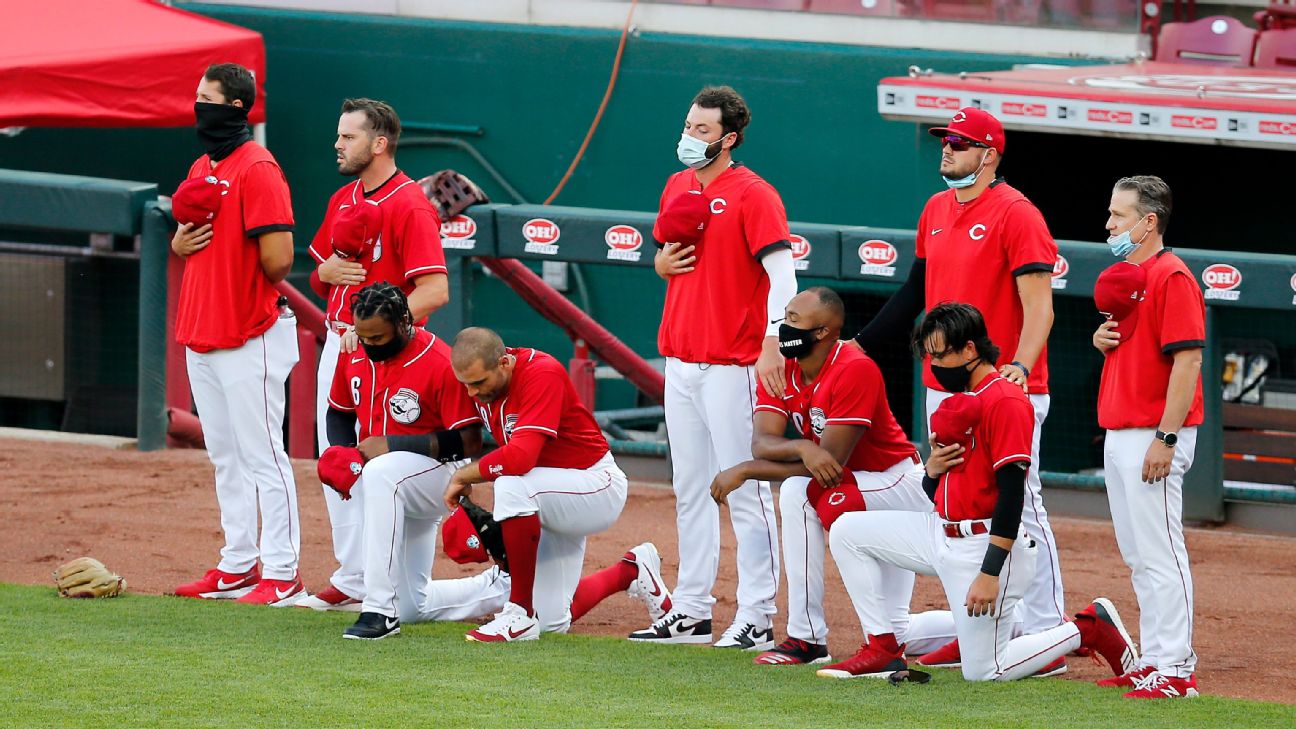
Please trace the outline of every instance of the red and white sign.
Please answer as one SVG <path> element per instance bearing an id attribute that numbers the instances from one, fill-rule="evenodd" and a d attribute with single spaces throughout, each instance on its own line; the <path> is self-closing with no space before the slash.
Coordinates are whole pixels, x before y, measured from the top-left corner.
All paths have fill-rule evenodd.
<path id="1" fill-rule="evenodd" d="M 1240 293 L 1239 287 L 1242 281 L 1242 273 L 1235 267 L 1228 264 L 1217 263 L 1209 266 L 1202 272 L 1201 278 L 1207 289 L 1204 294 L 1205 298 L 1234 301 L 1238 300 Z"/>
<path id="2" fill-rule="evenodd" d="M 862 263 L 859 273 L 866 275 L 893 277 L 896 271 L 894 264 L 898 258 L 898 252 L 893 245 L 885 241 L 875 239 L 866 241 L 859 246 L 858 255 Z"/>
<path id="3" fill-rule="evenodd" d="M 962 107 L 960 97 L 919 95 L 916 98 L 916 103 L 919 108 L 956 110 Z"/>
<path id="4" fill-rule="evenodd" d="M 1133 112 L 1099 108 L 1092 108 L 1088 110 L 1087 117 L 1089 121 L 1094 122 L 1128 125 L 1133 123 Z"/>
<path id="5" fill-rule="evenodd" d="M 442 248 L 470 250 L 475 248 L 475 235 L 477 231 L 477 225 L 473 219 L 465 215 L 458 215 L 442 223 L 441 228 Z"/>
<path id="6" fill-rule="evenodd" d="M 527 252 L 548 255 L 555 255 L 558 251 L 557 242 L 560 236 L 560 230 L 557 224 L 547 219 L 537 218 L 526 221 L 522 227 L 522 235 L 527 242 L 523 249 Z"/>
<path id="7" fill-rule="evenodd" d="M 1171 125 L 1176 128 L 1185 129 L 1214 130 L 1218 129 L 1218 118 L 1207 116 L 1188 115 L 1176 114 L 1171 116 Z"/>
<path id="8" fill-rule="evenodd" d="M 639 262 L 641 253 L 640 249 L 643 243 L 643 236 L 640 231 L 632 226 L 623 224 L 612 226 L 605 231 L 605 241 L 609 249 L 607 255 L 608 260 L 620 260 L 634 262 Z"/>
<path id="9" fill-rule="evenodd" d="M 1034 117 L 1041 118 L 1047 116 L 1047 106 L 1043 104 L 1012 102 L 1005 102 L 1002 106 L 1002 111 L 1004 115 Z"/>
<path id="10" fill-rule="evenodd" d="M 1296 135 L 1296 123 L 1268 120 L 1261 120 L 1258 126 L 1259 132 L 1263 134 L 1291 136 Z"/>
<path id="11" fill-rule="evenodd" d="M 1052 273 L 1052 288 L 1061 290 L 1066 288 L 1067 283 L 1066 276 L 1069 271 L 1069 263 L 1065 257 L 1060 254 L 1057 257 Z"/>
<path id="12" fill-rule="evenodd" d="M 791 234 L 789 239 L 795 270 L 806 270 L 810 263 L 809 258 L 811 251 L 811 245 L 803 236 L 796 234 Z"/>

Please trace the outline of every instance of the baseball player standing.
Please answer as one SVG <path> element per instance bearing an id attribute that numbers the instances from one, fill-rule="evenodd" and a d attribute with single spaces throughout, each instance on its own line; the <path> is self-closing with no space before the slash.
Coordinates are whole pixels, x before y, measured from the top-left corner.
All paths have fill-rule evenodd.
<path id="1" fill-rule="evenodd" d="M 656 270 L 668 283 L 657 344 L 665 359 L 665 410 L 676 498 L 680 563 L 672 613 L 631 638 L 662 643 L 710 642 L 713 592 L 720 554 L 719 508 L 708 493 L 714 475 L 751 458 L 751 422 L 757 376 L 776 397 L 783 396 L 783 361 L 778 352 L 777 323 L 797 288 L 786 213 L 776 190 L 748 168 L 732 161 L 732 151 L 742 144 L 751 113 L 742 97 L 728 86 L 702 88 L 688 111 L 676 155 L 687 168 L 670 177 L 662 193 L 654 236 L 660 247 L 655 260 Z M 714 645 L 754 650 L 772 648 L 779 559 L 773 499 L 768 482 L 748 481 L 727 499 L 737 543 L 738 586 L 736 619 Z M 697 244 L 683 245 L 678 237 L 665 235 L 663 219 L 675 205 L 699 195 L 706 200 L 710 213 Z"/>
<path id="2" fill-rule="evenodd" d="M 321 454 L 329 444 L 326 428 L 327 399 L 340 356 L 349 356 L 358 347 L 350 309 L 350 296 L 364 286 L 379 282 L 395 284 L 408 298 L 408 306 L 416 326 L 423 326 L 429 314 L 447 303 L 449 296 L 447 270 L 440 240 L 440 219 L 417 183 L 397 168 L 395 155 L 400 134 L 400 121 L 393 107 L 381 101 L 362 98 L 343 101 L 335 146 L 339 173 L 358 178 L 340 188 L 330 199 L 322 223 L 308 250 L 319 265 L 312 277 L 312 286 L 327 299 L 326 317 L 327 333 L 317 373 L 317 437 Z M 333 489 L 323 488 L 331 524 L 335 556 L 339 564 L 327 589 L 301 600 L 298 605 L 323 610 L 359 611 L 364 594 L 363 555 L 364 491 L 357 491 L 349 501 L 343 501 Z"/>
<path id="3" fill-rule="evenodd" d="M 564 367 L 554 357 L 530 348 L 506 348 L 496 332 L 474 326 L 458 333 L 451 353 L 455 375 L 472 396 L 499 447 L 476 462 L 462 467 L 453 474 L 443 496 L 447 510 L 453 510 L 474 484 L 494 482 L 494 518 L 499 524 L 509 563 L 511 580 L 509 601 L 490 622 L 466 634 L 468 641 L 507 642 L 538 639 L 542 632 L 565 632 L 571 624 L 571 602 L 581 577 L 586 537 L 612 526 L 624 506 L 628 485 L 590 411 L 581 403 Z"/>
<path id="4" fill-rule="evenodd" d="M 961 652 L 962 675 L 969 681 L 1006 680 L 1053 673 L 1068 652 L 1084 647 L 1105 658 L 1117 676 L 1136 664 L 1135 650 L 1112 603 L 1100 597 L 1073 619 L 1042 632 L 1013 637 L 1008 621 L 1034 573 L 1038 545 L 1020 527 L 1034 421 L 1033 407 L 1017 383 L 1010 382 L 995 370 L 1000 355 L 979 312 L 968 304 L 948 303 L 931 308 L 913 337 L 914 351 L 929 360 L 929 370 L 951 395 L 933 415 L 933 423 L 945 420 L 946 411 L 956 411 L 958 426 L 949 433 L 934 431 L 923 487 L 935 506 L 935 512 L 859 510 L 839 516 L 830 533 L 831 550 L 868 639 L 853 657 L 818 670 L 820 676 L 835 678 L 878 677 L 905 669 L 904 652 L 884 603 L 883 564 L 939 577 L 952 610 Z"/>
<path id="5" fill-rule="evenodd" d="M 922 490 L 922 467 L 917 452 L 895 420 L 888 403 L 881 371 L 867 355 L 839 340 L 845 310 L 841 298 L 831 289 L 816 286 L 792 298 L 779 332 L 780 350 L 787 362 L 785 371 L 786 395 L 775 398 L 758 382 L 752 459 L 718 474 L 710 490 L 717 503 L 749 479 L 782 480 L 779 499 L 784 566 L 788 582 L 788 639 L 754 659 L 758 665 L 815 664 L 828 662 L 827 627 L 823 609 L 825 532 L 843 512 L 862 510 L 904 510 L 931 512 L 932 504 Z M 909 636 L 909 608 L 914 580 L 913 572 L 884 564 L 881 587 L 894 633 Z M 939 647 L 951 634 L 947 619 L 939 641 L 929 647 Z M 801 437 L 788 439 L 785 434 L 790 419 Z"/>
<path id="6" fill-rule="evenodd" d="M 288 186 L 280 167 L 267 149 L 253 141 L 246 119 L 256 97 L 255 81 L 249 69 L 229 63 L 209 66 L 198 85 L 195 107 L 198 137 L 206 152 L 191 165 L 187 179 L 208 180 L 223 187 L 219 209 L 209 224 L 181 224 L 172 240 L 172 250 L 186 261 L 175 326 L 177 341 L 185 346 L 188 375 L 204 434 L 207 451 L 215 469 L 215 483 L 225 542 L 218 565 L 198 580 L 176 588 L 175 595 L 205 598 L 236 598 L 241 602 L 279 606 L 294 603 L 304 591 L 298 573 L 300 529 L 293 471 L 282 444 L 285 381 L 298 356 L 295 319 L 273 287 L 289 273 L 293 259 L 293 217 Z M 261 538 L 257 544 L 258 512 L 261 520 Z"/>
<path id="7" fill-rule="evenodd" d="M 341 454 L 364 460 L 358 483 L 333 489 L 341 501 L 356 501 L 363 493 L 363 607 L 357 622 L 344 632 L 347 638 L 380 639 L 399 632 L 399 614 L 416 610 L 426 596 L 435 552 L 437 527 L 445 514 L 443 495 L 453 469 L 481 450 L 481 417 L 450 367 L 450 347 L 429 331 L 416 327 L 404 293 L 394 285 L 379 282 L 352 294 L 349 309 L 363 351 L 343 356 L 331 385 L 326 425 L 330 446 L 321 456 L 322 464 Z M 355 460 L 340 458 L 347 471 Z"/>
<path id="8" fill-rule="evenodd" d="M 1172 207 L 1171 189 L 1156 176 L 1137 176 L 1120 179 L 1113 189 L 1107 226 L 1112 253 L 1124 261 L 1113 268 L 1137 267 L 1142 285 L 1116 292 L 1116 299 L 1132 302 L 1129 311 L 1102 324 L 1093 335 L 1093 345 L 1105 356 L 1098 399 L 1099 425 L 1105 429 L 1104 470 L 1113 523 L 1120 551 L 1130 571 L 1140 610 L 1140 634 L 1145 654 L 1138 669 L 1099 684 L 1129 688 L 1130 698 L 1179 698 L 1199 695 L 1194 674 L 1197 658 L 1192 648 L 1193 614 L 1193 585 L 1182 525 L 1183 479 L 1194 459 L 1197 426 L 1204 422 L 1201 367 L 1205 335 L 1205 298 L 1188 267 L 1163 243 Z M 1094 298 L 1101 300 L 1105 281 L 1100 279 Z"/>
<path id="9" fill-rule="evenodd" d="M 1057 625 L 1065 619 L 1063 587 L 1056 542 L 1044 507 L 1038 466 L 1041 429 L 1049 409 L 1046 343 L 1053 321 L 1051 274 L 1059 251 L 1038 208 L 997 174 L 1005 147 L 1004 129 L 998 119 L 982 109 L 967 107 L 956 112 L 948 125 L 928 130 L 942 139 L 941 173 L 949 189 L 930 197 L 919 219 L 916 242 L 916 260 L 907 281 L 855 339 L 867 352 L 907 334 L 917 313 L 946 301 L 968 302 L 983 313 L 992 339 L 1002 347 L 996 364 L 1001 377 L 1026 391 L 1036 416 L 1022 522 L 1040 551 L 1036 580 L 1027 590 L 1019 606 L 1020 632 L 1035 633 Z M 949 392 L 929 371 L 924 371 L 928 419 Z M 959 652 L 957 640 L 919 660 L 923 665 L 958 666 Z"/>

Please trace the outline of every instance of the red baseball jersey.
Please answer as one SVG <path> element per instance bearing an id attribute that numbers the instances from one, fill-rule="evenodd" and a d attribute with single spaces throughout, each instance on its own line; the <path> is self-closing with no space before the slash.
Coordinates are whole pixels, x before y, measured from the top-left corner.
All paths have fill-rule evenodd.
<path id="1" fill-rule="evenodd" d="M 930 197 L 920 218 L 916 241 L 916 256 L 926 259 L 925 300 L 927 310 L 943 302 L 960 302 L 974 305 L 984 317 L 991 340 L 1000 348 L 999 366 L 1014 361 L 1024 317 L 1015 277 L 1029 272 L 1053 272 L 1059 251 L 1040 212 L 1022 193 L 1000 181 L 966 204 L 959 203 L 952 189 Z M 1043 349 L 1028 378 L 1029 393 L 1048 393 L 1047 347 Z M 925 366 L 922 374 L 927 388 L 941 389 Z"/>
<path id="2" fill-rule="evenodd" d="M 1024 469 L 1030 465 L 1034 424 L 1034 409 L 1022 389 L 996 373 L 985 378 L 972 393 L 982 401 L 982 418 L 974 428 L 972 446 L 965 451 L 963 468 L 942 474 L 935 497 L 936 511 L 947 521 L 992 518 L 998 498 L 998 488 L 994 471 L 1007 464 L 1020 463 Z"/>
<path id="3" fill-rule="evenodd" d="M 480 459 L 479 465 L 482 477 L 492 480 L 506 473 L 497 467 L 503 466 L 504 452 L 516 434 L 522 431 L 537 433 L 546 438 L 534 467 L 586 469 L 598 462 L 610 449 L 592 414 L 581 402 L 564 366 L 549 354 L 529 348 L 507 348 L 516 360 L 506 396 L 490 404 L 477 402 L 478 410 L 500 447 Z"/>
<path id="4" fill-rule="evenodd" d="M 1099 426 L 1108 430 L 1158 427 L 1165 409 L 1167 390 L 1175 352 L 1180 349 L 1205 347 L 1205 306 L 1202 292 L 1188 267 L 1169 248 L 1140 264 L 1147 274 L 1146 296 L 1139 304 L 1139 321 L 1127 341 L 1123 341 L 1106 355 L 1101 378 L 1098 403 Z M 1183 426 L 1188 427 L 1202 424 L 1204 417 L 1201 377 L 1198 373 L 1193 399 Z"/>
<path id="5" fill-rule="evenodd" d="M 758 358 L 767 327 L 768 276 L 759 259 L 780 248 L 790 248 L 790 236 L 784 204 L 772 186 L 746 167 L 735 165 L 721 173 L 703 192 L 710 203 L 711 215 L 695 252 L 695 271 L 669 278 L 658 340 L 660 354 L 687 362 L 734 365 L 752 365 Z M 659 202 L 659 212 L 679 194 L 702 189 L 694 170 L 688 168 L 669 177 Z M 663 245 L 660 232 L 655 225 L 654 238 Z"/>
<path id="6" fill-rule="evenodd" d="M 416 328 L 415 335 L 407 347 L 394 358 L 381 362 L 371 362 L 362 349 L 340 356 L 328 399 L 330 407 L 344 412 L 355 412 L 360 426 L 360 441 L 370 436 L 409 435 L 456 429 L 481 421 L 476 406 L 454 374 L 450 360 L 451 348 L 430 332 Z"/>
<path id="7" fill-rule="evenodd" d="M 215 219 L 209 244 L 186 259 L 175 325 L 176 341 L 198 352 L 237 348 L 268 330 L 278 318 L 277 292 L 261 266 L 258 236 L 274 232 L 290 232 L 295 228 L 289 189 L 284 175 L 273 156 L 262 146 L 249 140 L 213 167 L 209 157 L 203 154 L 189 169 L 187 179 L 215 176 L 228 188 Z"/>
<path id="8" fill-rule="evenodd" d="M 400 287 L 407 296 L 413 291 L 415 278 L 434 273 L 448 273 L 440 236 L 441 220 L 418 184 L 404 173 L 399 171 L 373 191 L 364 192 L 359 180 L 345 185 L 330 198 L 323 221 L 309 247 L 310 254 L 319 264 L 333 255 L 331 235 L 335 215 L 343 207 L 356 204 L 365 199 L 378 203 L 382 211 L 382 232 L 371 250 L 362 252 L 356 260 L 366 268 L 366 280 L 360 286 L 330 286 L 325 316 L 329 320 L 352 324 L 353 320 L 348 297 L 360 289 L 377 282 L 387 282 Z M 425 319 L 415 323 L 421 326 Z"/>
<path id="9" fill-rule="evenodd" d="M 786 394 L 780 399 L 769 394 L 758 380 L 756 409 L 779 413 L 792 420 L 801 436 L 819 445 L 826 426 L 835 424 L 861 425 L 867 428 L 844 465 L 851 471 L 882 472 L 906 458 L 913 458 L 917 453 L 890 411 L 881 371 L 873 360 L 855 347 L 839 342 L 812 383 L 807 382 L 798 360 L 789 358 L 785 365 Z"/>

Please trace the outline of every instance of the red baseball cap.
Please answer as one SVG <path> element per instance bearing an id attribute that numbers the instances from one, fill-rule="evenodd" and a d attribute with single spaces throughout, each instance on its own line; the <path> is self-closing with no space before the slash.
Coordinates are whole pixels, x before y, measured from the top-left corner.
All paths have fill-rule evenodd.
<path id="1" fill-rule="evenodd" d="M 484 563 L 490 559 L 476 528 L 463 508 L 456 508 L 447 518 L 441 527 L 442 532 L 443 548 L 448 557 L 459 564 Z"/>
<path id="2" fill-rule="evenodd" d="M 364 460 L 357 448 L 341 446 L 330 446 L 321 454 L 317 464 L 317 473 L 320 480 L 340 494 L 343 500 L 349 500 L 351 490 L 361 475 Z"/>
<path id="3" fill-rule="evenodd" d="M 834 488 L 825 488 L 816 480 L 812 480 L 807 488 L 807 499 L 818 515 L 825 531 L 830 529 L 833 523 L 844 513 L 868 510 L 853 471 L 844 470 L 841 481 Z"/>
<path id="4" fill-rule="evenodd" d="M 942 401 L 930 418 L 930 429 L 936 443 L 941 446 L 960 445 L 970 451 L 975 445 L 974 430 L 981 420 L 983 405 L 977 396 L 966 393 L 956 393 Z M 960 470 L 966 466 L 966 455 L 965 462 L 952 470 Z"/>
<path id="5" fill-rule="evenodd" d="M 661 235 L 663 243 L 676 242 L 686 245 L 695 245 L 701 241 L 706 225 L 711 217 L 710 200 L 699 191 L 689 191 L 677 196 L 664 207 L 657 220 L 657 233 Z"/>
<path id="6" fill-rule="evenodd" d="M 332 229 L 332 246 L 335 253 L 344 258 L 354 258 L 363 252 L 371 249 L 381 232 L 383 219 L 381 207 L 377 203 L 362 199 L 360 202 L 343 206 L 336 215 Z"/>
<path id="7" fill-rule="evenodd" d="M 215 218 L 220 209 L 223 197 L 228 190 L 228 183 L 224 183 L 214 176 L 207 176 L 202 178 L 190 178 L 181 183 L 172 196 L 172 215 L 178 223 L 199 226 L 209 223 Z"/>
<path id="8" fill-rule="evenodd" d="M 1139 304 L 1146 296 L 1146 271 L 1139 265 L 1126 261 L 1118 261 L 1099 274 L 1094 286 L 1094 299 L 1097 309 L 1109 319 L 1118 323 L 1117 329 L 1125 340 L 1132 333 L 1138 321 Z"/>
<path id="9" fill-rule="evenodd" d="M 974 107 L 964 107 L 954 114 L 947 126 L 931 128 L 929 133 L 940 138 L 949 135 L 955 135 L 972 142 L 985 145 L 1002 154 L 1005 147 L 1005 136 L 1002 124 L 995 116 L 984 110 Z"/>

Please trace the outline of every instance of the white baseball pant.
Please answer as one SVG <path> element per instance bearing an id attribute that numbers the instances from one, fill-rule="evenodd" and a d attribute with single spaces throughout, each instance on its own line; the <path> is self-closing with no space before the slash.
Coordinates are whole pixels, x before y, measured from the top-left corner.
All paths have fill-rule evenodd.
<path id="1" fill-rule="evenodd" d="M 934 513 L 868 511 L 845 514 L 837 520 L 830 533 L 831 549 L 866 635 L 892 633 L 893 625 L 883 597 L 883 566 L 888 564 L 920 574 L 935 575 L 940 579 L 950 605 L 960 647 L 963 677 L 969 681 L 1012 680 L 1025 677 L 1081 646 L 1079 631 L 1072 622 L 1038 633 L 1013 638 L 1013 612 L 1034 575 L 1037 548 L 1024 532 L 1018 537 L 1000 575 L 995 615 L 969 616 L 965 608 L 967 591 L 980 570 L 989 540 L 989 534 L 954 539 L 945 535 L 942 519 Z"/>
<path id="2" fill-rule="evenodd" d="M 827 644 L 828 627 L 824 615 L 824 565 L 826 538 L 821 519 L 807 498 L 810 477 L 789 477 L 782 482 L 779 491 L 779 505 L 784 568 L 788 585 L 788 609 L 787 636 L 817 644 Z M 923 468 L 909 457 L 882 472 L 853 472 L 868 511 L 897 510 L 931 512 L 934 506 L 922 489 Z M 883 569 L 882 590 L 894 631 L 901 641 L 908 632 L 910 602 L 914 581 L 914 573 L 886 565 Z"/>
<path id="3" fill-rule="evenodd" d="M 263 578 L 289 581 L 297 574 L 300 540 L 297 499 L 293 470 L 283 446 L 283 420 L 285 400 L 285 381 L 299 357 L 295 317 L 289 314 L 278 319 L 270 329 L 237 348 L 202 352 L 186 349 L 187 369 L 194 400 L 200 418 L 208 455 L 215 469 L 215 484 L 225 541 L 218 569 L 236 575 L 250 570 L 260 557 Z M 258 513 L 261 518 L 260 546 L 257 541 Z"/>
<path id="4" fill-rule="evenodd" d="M 1133 586 L 1140 609 L 1141 666 L 1153 666 L 1163 675 L 1186 678 L 1195 672 L 1197 657 L 1192 648 L 1194 590 L 1182 524 L 1183 478 L 1194 460 L 1197 430 L 1194 426 L 1180 429 L 1169 477 L 1150 484 L 1141 480 L 1142 465 L 1147 451 L 1154 439 L 1155 429 L 1107 430 L 1104 448 L 1104 471 L 1113 525 L 1121 554 L 1131 573 Z"/>
<path id="5" fill-rule="evenodd" d="M 571 625 L 570 603 L 581 577 L 586 537 L 605 530 L 615 523 L 626 502 L 628 480 L 609 452 L 587 470 L 536 467 L 524 475 L 499 477 L 494 484 L 494 518 L 501 522 L 509 518 L 538 514 L 541 525 L 532 602 L 543 632 L 565 632 Z"/>
<path id="6" fill-rule="evenodd" d="M 1065 601 L 1058 549 L 1043 501 L 1042 484 L 1040 477 L 1040 444 L 1042 428 L 1050 407 L 1050 396 L 1046 394 L 1032 394 L 1028 396 L 1034 410 L 1035 420 L 1032 440 L 1031 463 L 1027 474 L 1021 524 L 1038 547 L 1035 577 L 1018 606 L 1019 633 L 1037 633 L 1066 622 Z M 926 400 L 928 423 L 930 432 L 930 417 L 949 393 L 928 388 Z"/>
<path id="7" fill-rule="evenodd" d="M 334 489 L 321 483 L 332 531 L 332 540 L 335 557 L 339 565 L 329 580 L 333 586 L 353 598 L 364 598 L 364 493 L 362 489 L 352 489 L 352 499 L 344 501 Z M 317 370 L 317 443 L 320 454 L 328 447 L 326 416 L 329 407 L 328 399 L 340 354 L 340 336 L 333 326 L 328 326 Z"/>
<path id="8" fill-rule="evenodd" d="M 751 459 L 752 420 L 755 400 L 754 367 L 688 363 L 668 357 L 665 369 L 665 415 L 671 456 L 673 488 L 676 498 L 679 562 L 677 585 L 672 595 L 674 609 L 695 618 L 710 619 L 715 599 L 712 592 L 718 569 L 720 550 L 719 508 L 710 495 L 711 482 L 720 471 Z M 768 624 L 774 614 L 779 572 L 778 539 L 773 495 L 768 481 L 749 481 L 728 496 L 727 504 L 737 544 L 738 589 L 736 622 Z"/>
<path id="9" fill-rule="evenodd" d="M 511 577 L 495 564 L 475 576 L 453 579 L 428 580 L 422 594 L 422 602 L 414 605 L 412 609 L 407 607 L 410 603 L 400 602 L 401 609 L 400 620 L 408 623 L 428 621 L 464 621 L 500 612 L 509 600 L 511 588 Z"/>

